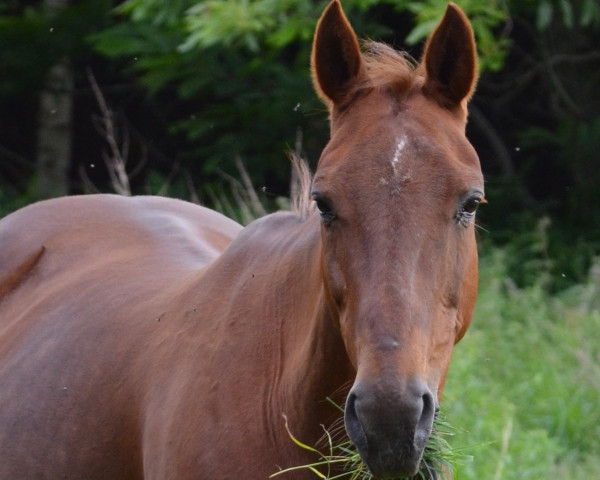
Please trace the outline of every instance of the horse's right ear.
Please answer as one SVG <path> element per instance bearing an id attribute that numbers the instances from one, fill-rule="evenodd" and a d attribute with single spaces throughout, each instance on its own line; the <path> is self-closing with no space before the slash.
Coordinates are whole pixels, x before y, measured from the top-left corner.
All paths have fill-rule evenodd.
<path id="1" fill-rule="evenodd" d="M 426 74 L 425 92 L 443 106 L 451 109 L 460 105 L 465 106 L 474 91 L 477 78 L 477 62 L 475 41 L 472 28 L 465 14 L 455 4 L 449 3 L 444 16 L 425 47 L 424 58 L 422 62 L 425 66 Z"/>
<path id="2" fill-rule="evenodd" d="M 319 20 L 315 34 L 311 59 L 311 69 L 315 88 L 319 96 L 329 105 L 342 103 L 351 89 L 353 81 L 357 79 L 360 73 L 362 64 L 358 42 L 355 34 L 343 11 L 339 0 L 332 0 Z"/>

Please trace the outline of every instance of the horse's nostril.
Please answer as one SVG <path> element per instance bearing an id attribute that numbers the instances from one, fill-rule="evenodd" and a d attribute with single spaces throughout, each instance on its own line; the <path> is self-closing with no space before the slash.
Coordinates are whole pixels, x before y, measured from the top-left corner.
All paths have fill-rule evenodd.
<path id="1" fill-rule="evenodd" d="M 366 453 L 367 449 L 367 441 L 365 433 L 358 417 L 357 406 L 357 397 L 352 391 L 346 401 L 344 418 L 346 431 L 360 453 Z"/>
<path id="2" fill-rule="evenodd" d="M 428 418 L 432 420 L 435 414 L 436 410 L 435 404 L 432 393 L 428 391 L 423 395 L 423 409 L 422 418 Z"/>
<path id="3" fill-rule="evenodd" d="M 422 411 L 415 430 L 415 444 L 419 447 L 423 448 L 427 442 L 431 432 L 434 417 L 436 413 L 436 405 L 433 396 L 427 387 L 425 392 L 422 396 Z"/>

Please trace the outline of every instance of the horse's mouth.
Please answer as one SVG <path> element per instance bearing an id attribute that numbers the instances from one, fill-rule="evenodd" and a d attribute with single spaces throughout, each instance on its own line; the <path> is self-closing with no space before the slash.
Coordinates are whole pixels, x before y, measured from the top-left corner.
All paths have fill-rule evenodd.
<path id="1" fill-rule="evenodd" d="M 350 393 L 346 403 L 345 414 L 345 425 L 347 433 L 357 450 L 363 462 L 375 478 L 379 480 L 389 479 L 410 478 L 429 480 L 437 480 L 434 469 L 428 468 L 423 460 L 424 447 L 429 436 L 430 429 L 426 436 L 420 433 L 418 439 L 411 435 L 390 436 L 386 438 L 377 437 L 373 435 L 369 436 L 366 432 L 358 416 L 356 408 L 356 397 Z"/>
<path id="2" fill-rule="evenodd" d="M 366 458 L 362 458 L 374 477 L 379 480 L 390 479 L 403 479 L 410 478 L 421 479 L 422 470 L 420 469 L 422 453 L 414 452 L 404 452 L 404 454 L 393 454 L 383 455 L 371 452 Z M 425 480 L 434 480 L 435 477 L 427 477 L 426 475 Z"/>
<path id="3" fill-rule="evenodd" d="M 439 474 L 436 469 L 429 464 L 426 460 L 422 459 L 417 464 L 417 468 L 408 472 L 404 469 L 405 462 L 401 462 L 403 466 L 401 470 L 398 470 L 396 466 L 390 463 L 384 464 L 367 460 L 361 455 L 365 464 L 373 476 L 374 479 L 383 480 L 439 480 Z"/>

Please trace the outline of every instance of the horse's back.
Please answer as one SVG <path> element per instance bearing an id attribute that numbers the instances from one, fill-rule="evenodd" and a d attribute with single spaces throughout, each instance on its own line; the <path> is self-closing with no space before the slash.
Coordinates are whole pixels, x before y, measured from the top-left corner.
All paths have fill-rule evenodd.
<path id="1" fill-rule="evenodd" d="M 148 394 L 148 379 L 159 366 L 153 364 L 151 346 L 161 343 L 161 316 L 165 307 L 176 298 L 188 278 L 196 276 L 225 249 L 241 229 L 239 225 L 212 211 L 180 201 L 148 197 L 89 196 L 65 198 L 38 203 L 0 220 L 0 385 L 0 447 L 6 454 L 0 456 L 1 478 L 80 478 L 84 471 L 86 478 L 138 478 L 143 462 L 139 439 L 143 421 L 140 417 Z M 89 409 L 92 415 L 81 415 L 81 409 Z"/>
<path id="2" fill-rule="evenodd" d="M 165 255 L 164 259 L 182 263 L 191 261 L 190 268 L 202 267 L 221 253 L 241 229 L 239 225 L 214 211 L 182 201 L 157 197 L 137 197 L 129 198 L 112 195 L 91 195 L 89 196 L 67 197 L 36 203 L 6 217 L 0 221 L 0 279 L 9 276 L 32 256 L 36 256 L 42 247 L 69 250 L 73 260 L 91 257 L 97 254 L 107 257 L 132 248 L 143 254 L 144 247 L 156 250 L 155 255 Z M 168 255 L 176 253 L 177 258 Z"/>

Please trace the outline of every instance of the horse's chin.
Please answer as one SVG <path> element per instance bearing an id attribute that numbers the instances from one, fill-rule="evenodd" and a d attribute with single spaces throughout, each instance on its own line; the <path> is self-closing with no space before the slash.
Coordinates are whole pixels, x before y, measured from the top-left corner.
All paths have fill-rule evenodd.
<path id="1" fill-rule="evenodd" d="M 438 472 L 433 468 L 426 464 L 426 462 L 422 460 L 417 464 L 416 469 L 409 471 L 405 470 L 406 466 L 403 464 L 403 468 L 399 470 L 395 469 L 393 465 L 386 468 L 381 468 L 381 465 L 372 463 L 370 464 L 361 456 L 361 458 L 368 468 L 374 479 L 381 480 L 392 480 L 402 478 L 406 478 L 412 480 L 439 480 L 440 478 Z"/>
<path id="2" fill-rule="evenodd" d="M 369 469 L 374 478 L 379 480 L 405 478 L 412 478 L 419 479 L 423 478 L 420 471 L 420 458 L 415 461 L 413 455 L 389 455 L 385 456 L 381 455 L 371 455 L 366 458 L 361 457 Z M 429 480 L 434 480 L 434 477 L 423 477 Z"/>

